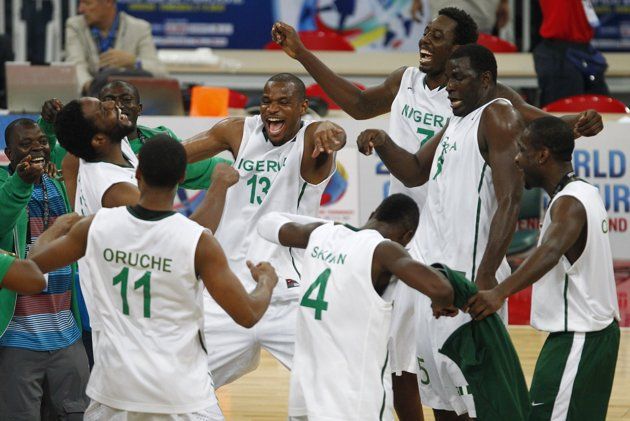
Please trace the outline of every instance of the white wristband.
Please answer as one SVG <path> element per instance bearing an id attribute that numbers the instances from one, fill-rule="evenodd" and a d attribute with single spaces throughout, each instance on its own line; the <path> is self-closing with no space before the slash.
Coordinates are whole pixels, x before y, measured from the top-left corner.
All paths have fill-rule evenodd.
<path id="1" fill-rule="evenodd" d="M 301 215 L 279 212 L 270 212 L 261 217 L 257 226 L 258 233 L 265 239 L 275 243 L 280 244 L 279 238 L 279 232 L 282 226 L 288 223 L 309 224 L 319 222 L 331 222 L 324 219 Z"/>

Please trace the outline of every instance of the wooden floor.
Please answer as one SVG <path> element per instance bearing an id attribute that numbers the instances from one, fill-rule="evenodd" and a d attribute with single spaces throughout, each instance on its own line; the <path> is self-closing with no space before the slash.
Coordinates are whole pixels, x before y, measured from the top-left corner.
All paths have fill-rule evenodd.
<path id="1" fill-rule="evenodd" d="M 228 421 L 255 420 L 255 421 L 286 420 L 287 416 L 288 384 L 289 372 L 267 353 L 263 351 L 263 356 L 259 368 L 236 382 L 221 388 L 217 393 L 221 407 Z M 607 419 L 609 421 L 630 420 L 630 329 L 624 328 L 621 335 L 621 344 L 611 399 Z M 511 336 L 519 355 L 529 385 L 537 357 L 547 335 L 528 327 L 518 327 L 509 328 Z M 425 408 L 425 420 L 434 420 L 430 411 Z"/>

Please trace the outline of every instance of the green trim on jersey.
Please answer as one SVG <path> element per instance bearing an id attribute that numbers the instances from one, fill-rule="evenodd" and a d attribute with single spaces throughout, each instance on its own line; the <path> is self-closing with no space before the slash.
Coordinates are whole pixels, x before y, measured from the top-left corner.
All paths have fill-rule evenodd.
<path id="1" fill-rule="evenodd" d="M 385 411 L 386 397 L 386 389 L 384 384 L 384 380 L 385 370 L 387 366 L 389 354 L 388 350 L 386 353 L 386 357 L 381 371 L 381 381 L 383 389 L 383 399 L 379 415 L 379 420 L 383 421 L 384 409 Z"/>
<path id="2" fill-rule="evenodd" d="M 305 190 L 307 186 L 307 182 L 304 182 L 301 188 L 300 193 L 298 197 L 297 205 L 296 208 L 299 209 L 299 205 L 303 196 L 305 192 Z"/>
<path id="3" fill-rule="evenodd" d="M 480 214 L 481 206 L 481 196 L 480 194 L 485 174 L 485 171 L 489 164 L 485 163 L 482 168 L 480 180 L 478 188 L 478 200 L 476 213 L 475 232 L 473 250 L 473 261 L 471 275 L 471 280 L 474 284 L 476 275 L 476 262 L 477 246 L 479 231 Z"/>
<path id="4" fill-rule="evenodd" d="M 564 285 L 563 297 L 564 307 L 564 331 L 567 332 L 568 330 L 568 298 L 567 294 L 568 290 L 568 274 L 565 274 Z"/>
<path id="5" fill-rule="evenodd" d="M 166 218 L 175 214 L 175 211 L 160 211 L 150 210 L 138 205 L 133 206 L 128 206 L 126 207 L 129 213 L 133 216 L 139 219 L 147 221 L 158 221 Z"/>

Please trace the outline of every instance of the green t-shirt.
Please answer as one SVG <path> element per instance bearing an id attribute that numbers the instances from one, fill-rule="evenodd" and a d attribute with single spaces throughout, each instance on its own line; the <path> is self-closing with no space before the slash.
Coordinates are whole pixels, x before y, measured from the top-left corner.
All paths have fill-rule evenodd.
<path id="1" fill-rule="evenodd" d="M 461 370 L 468 383 L 468 392 L 473 395 L 478 420 L 483 421 L 505 420 L 524 421 L 528 418 L 530 406 L 529 394 L 520 362 L 505 326 L 496 313 L 480 321 L 472 320 L 456 329 L 438 351 L 451 359 Z M 477 286 L 460 274 L 441 264 L 434 264 L 433 267 L 441 271 L 449 280 L 454 290 L 454 298 L 455 306 L 461 309 L 478 290 Z"/>
<path id="2" fill-rule="evenodd" d="M 216 165 L 221 162 L 231 165 L 233 161 L 217 157 L 213 157 L 198 162 L 187 165 L 186 172 L 186 178 L 180 187 L 193 190 L 207 190 L 210 185 L 210 177 Z M 51 154 L 51 160 L 60 170 L 63 158 L 67 152 L 58 142 L 54 130 L 54 125 L 44 120 L 40 116 L 38 124 L 44 133 L 49 139 Z M 135 154 L 137 155 L 145 139 L 164 133 L 181 142 L 173 131 L 163 126 L 159 126 L 154 128 L 138 125 L 137 128 L 143 138 L 130 140 L 130 145 Z"/>
<path id="3" fill-rule="evenodd" d="M 11 265 L 12 265 L 15 260 L 14 256 L 8 254 L 0 253 L 0 287 L 2 286 L 2 282 Z"/>

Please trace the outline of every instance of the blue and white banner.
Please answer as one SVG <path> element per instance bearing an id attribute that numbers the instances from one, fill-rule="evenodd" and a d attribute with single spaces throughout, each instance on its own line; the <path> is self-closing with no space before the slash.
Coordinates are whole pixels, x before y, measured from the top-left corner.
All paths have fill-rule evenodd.
<path id="1" fill-rule="evenodd" d="M 262 49 L 270 40 L 271 25 L 277 20 L 281 20 L 293 26 L 299 31 L 315 31 L 332 32 L 342 35 L 356 50 L 373 50 L 378 49 L 415 51 L 420 37 L 426 24 L 426 19 L 419 23 L 410 18 L 411 0 L 198 0 L 118 0 L 119 8 L 136 17 L 146 20 L 151 23 L 157 48 L 201 48 Z"/>
<path id="2" fill-rule="evenodd" d="M 630 0 L 590 0 L 599 19 L 599 25 L 596 29 L 595 37 L 592 42 L 595 47 L 604 51 L 630 51 Z"/>

